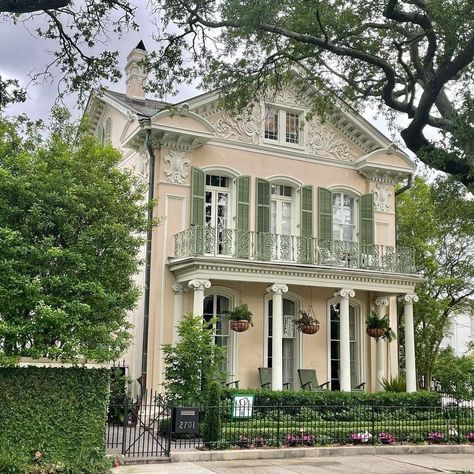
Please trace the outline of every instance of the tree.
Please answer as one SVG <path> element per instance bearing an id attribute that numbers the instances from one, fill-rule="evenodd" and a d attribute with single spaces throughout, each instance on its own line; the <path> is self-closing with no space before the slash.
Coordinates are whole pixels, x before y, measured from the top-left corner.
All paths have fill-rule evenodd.
<path id="1" fill-rule="evenodd" d="M 418 178 L 411 189 L 398 198 L 397 210 L 399 245 L 414 248 L 417 269 L 427 280 L 415 289 L 420 301 L 414 304 L 415 344 L 418 376 L 424 376 L 426 386 L 430 388 L 434 365 L 439 353 L 440 344 L 449 327 L 451 317 L 461 311 L 473 312 L 474 305 L 474 202 L 467 194 L 462 186 L 454 180 L 446 178 L 439 178 L 430 186 Z"/>
<path id="2" fill-rule="evenodd" d="M 165 365 L 165 381 L 164 385 L 168 393 L 187 403 L 203 403 L 202 394 L 206 395 L 208 389 L 213 382 L 222 382 L 227 376 L 222 369 L 225 359 L 225 349 L 215 344 L 213 335 L 212 322 L 203 321 L 202 317 L 189 313 L 184 315 L 177 327 L 179 339 L 174 345 L 168 344 L 163 345 L 163 349 Z"/>
<path id="3" fill-rule="evenodd" d="M 122 157 L 118 151 L 98 144 L 92 137 L 81 136 L 76 140 L 77 128 L 67 124 L 67 112 L 57 110 L 49 138 L 41 138 L 45 131 L 39 123 L 33 124 L 24 119 L 14 120 L 0 119 L 0 275 L 0 360 L 6 362 L 21 356 L 44 357 L 63 360 L 81 357 L 103 361 L 118 359 L 128 345 L 130 325 L 125 313 L 135 306 L 139 293 L 133 278 L 140 265 L 138 252 L 144 240 L 141 236 L 147 227 L 144 187 L 136 176 L 116 168 Z"/>
<path id="4" fill-rule="evenodd" d="M 406 123 L 400 133 L 406 146 L 428 165 L 453 175 L 473 191 L 474 184 L 474 100 L 472 93 L 474 82 L 474 18 L 471 0 L 352 0 L 279 0 L 153 0 L 148 3 L 151 17 L 158 24 L 158 50 L 148 56 L 148 68 L 156 74 L 148 87 L 160 95 L 176 91 L 180 83 L 201 79 L 205 88 L 222 90 L 227 108 L 243 108 L 269 89 L 279 88 L 289 72 L 297 68 L 302 84 L 314 84 L 320 91 L 320 96 L 313 106 L 321 112 L 329 112 L 336 94 L 367 105 L 377 104 L 388 116 L 404 118 Z M 133 20 L 135 11 L 129 2 L 118 0 L 85 0 L 78 4 L 64 0 L 0 0 L 0 12 L 6 12 L 16 21 L 28 21 L 31 16 L 42 15 L 48 26 L 36 31 L 39 36 L 56 40 L 59 44 L 53 63 L 44 73 L 49 74 L 52 66 L 58 65 L 67 91 L 87 92 L 95 82 L 105 78 L 116 81 L 120 75 L 116 64 L 117 52 L 105 50 L 98 55 L 91 54 L 91 48 L 107 39 L 109 30 L 121 34 L 126 27 L 137 27 Z M 0 81 L 0 104 L 13 100 L 12 90 L 2 89 Z M 426 132 L 429 127 L 439 132 L 433 139 Z"/>
<path id="5" fill-rule="evenodd" d="M 435 362 L 434 369 L 434 374 L 436 381 L 440 384 L 442 392 L 451 395 L 457 399 L 471 400 L 474 399 L 474 354 L 469 354 L 458 357 L 454 355 L 452 348 L 448 348 L 441 351 Z"/>
<path id="6" fill-rule="evenodd" d="M 471 0 L 388 0 L 382 1 L 348 0 L 281 0 L 277 1 L 259 0 L 244 2 L 236 0 L 160 0 L 164 15 L 161 36 L 167 39 L 158 53 L 150 56 L 150 63 L 158 77 L 153 87 L 162 86 L 164 91 L 176 86 L 176 79 L 184 81 L 202 77 L 206 88 L 222 89 L 227 96 L 226 102 L 229 107 L 243 107 L 268 87 L 280 87 L 287 73 L 296 67 L 302 78 L 301 84 L 315 84 L 326 98 L 332 96 L 325 86 L 341 96 L 383 106 L 387 113 L 407 119 L 407 124 L 401 132 L 404 143 L 428 165 L 453 175 L 474 190 L 474 104 L 472 95 L 474 71 L 474 18 Z M 425 132 L 428 125 L 441 133 L 441 140 L 429 139 Z M 325 103 L 320 96 L 314 105 L 322 110 Z"/>
<path id="7" fill-rule="evenodd" d="M 57 49 L 52 53 L 53 59 L 42 71 L 32 76 L 32 81 L 58 79 L 58 88 L 61 94 L 77 91 L 80 103 L 84 100 L 93 86 L 99 86 L 101 81 L 108 80 L 116 83 L 122 76 L 117 66 L 118 51 L 108 50 L 111 35 L 121 35 L 130 28 L 135 29 L 139 26 L 134 22 L 135 8 L 130 2 L 121 0 L 87 0 L 76 2 L 69 0 L 0 0 L 0 14 L 15 24 L 21 23 L 32 33 L 41 38 L 52 40 L 57 43 Z M 0 75 L 0 110 L 10 103 L 26 100 L 26 96 L 16 79 L 2 79 Z"/>

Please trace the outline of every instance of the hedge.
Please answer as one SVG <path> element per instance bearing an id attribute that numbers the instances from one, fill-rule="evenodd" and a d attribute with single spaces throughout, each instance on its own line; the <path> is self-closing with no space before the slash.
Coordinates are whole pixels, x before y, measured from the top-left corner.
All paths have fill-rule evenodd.
<path id="1" fill-rule="evenodd" d="M 268 405 L 293 406 L 339 406 L 354 407 L 358 408 L 362 405 L 400 407 L 441 407 L 441 394 L 434 392 L 421 391 L 410 393 L 388 392 L 376 392 L 372 393 L 358 392 L 345 392 L 331 391 L 315 392 L 300 390 L 302 391 L 277 391 L 258 389 L 227 389 L 222 392 L 223 400 L 230 400 L 234 394 L 251 394 L 255 395 L 255 405 L 270 406 Z"/>
<path id="2" fill-rule="evenodd" d="M 107 408 L 109 392 L 110 370 L 102 369 L 30 367 L 0 368 L 0 457 L 0 472 L 29 472 L 25 466 L 51 465 L 59 463 L 63 472 L 72 473 L 104 473 Z"/>

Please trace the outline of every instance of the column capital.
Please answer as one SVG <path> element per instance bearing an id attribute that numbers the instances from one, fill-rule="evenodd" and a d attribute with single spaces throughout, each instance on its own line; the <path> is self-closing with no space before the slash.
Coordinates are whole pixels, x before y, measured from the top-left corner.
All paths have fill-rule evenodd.
<path id="1" fill-rule="evenodd" d="M 172 290 L 174 294 L 181 294 L 189 291 L 189 288 L 184 285 L 183 283 L 179 283 L 175 282 L 172 286 Z"/>
<path id="2" fill-rule="evenodd" d="M 377 297 L 374 302 L 374 305 L 377 307 L 381 306 L 379 307 L 388 306 L 389 304 L 389 298 L 387 297 Z"/>
<path id="3" fill-rule="evenodd" d="M 341 289 L 336 291 L 335 291 L 334 295 L 335 297 L 348 298 L 352 297 L 351 298 L 355 297 L 355 291 L 351 289 Z"/>
<path id="4" fill-rule="evenodd" d="M 211 286 L 211 282 L 208 280 L 202 280 L 196 279 L 188 282 L 188 287 L 194 291 L 198 290 L 202 290 L 209 289 Z"/>
<path id="5" fill-rule="evenodd" d="M 285 284 L 279 284 L 275 283 L 267 287 L 267 292 L 281 295 L 282 294 L 288 292 L 288 286 Z"/>
<path id="6" fill-rule="evenodd" d="M 400 303 L 411 304 L 418 302 L 419 300 L 418 296 L 416 294 L 412 294 L 406 293 L 408 294 L 398 296 L 398 300 Z"/>

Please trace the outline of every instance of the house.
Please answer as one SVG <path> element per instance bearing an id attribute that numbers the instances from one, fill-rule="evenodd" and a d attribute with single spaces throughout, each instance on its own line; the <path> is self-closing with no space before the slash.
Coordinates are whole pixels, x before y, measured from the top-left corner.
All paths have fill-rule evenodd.
<path id="1" fill-rule="evenodd" d="M 134 326 L 133 344 L 126 358 L 134 379 L 146 372 L 147 387 L 158 389 L 163 382 L 162 344 L 176 341 L 176 326 L 183 314 L 190 311 L 208 318 L 220 316 L 215 329 L 215 343 L 226 347 L 229 381 L 240 380 L 240 387 L 260 387 L 258 367 L 272 367 L 272 389 L 300 388 L 296 370 L 303 368 L 315 369 L 321 382 L 329 380 L 332 389 L 347 391 L 365 381 L 367 391 L 379 390 L 381 378 L 398 375 L 397 344 L 366 336 L 364 318 L 370 310 L 387 317 L 397 333 L 397 306 L 401 306 L 405 320 L 407 391 L 416 391 L 413 315 L 414 290 L 421 277 L 414 273 L 412 251 L 396 247 L 395 214 L 395 186 L 410 177 L 416 168 L 412 160 L 342 100 L 327 120 L 304 118 L 318 93 L 297 77 L 286 87 L 237 116 L 220 109 L 217 93 L 208 93 L 171 105 L 145 98 L 143 86 L 146 78 L 138 63 L 147 54 L 142 42 L 128 55 L 126 92 L 92 93 L 87 109 L 91 119 L 91 132 L 123 152 L 122 166 L 133 168 L 147 179 L 158 202 L 153 214 L 163 219 L 152 235 L 150 266 L 136 277 L 139 284 L 149 289 L 130 318 Z M 241 303 L 247 303 L 254 316 L 254 328 L 242 333 L 231 331 L 224 311 Z M 293 324 L 300 310 L 312 311 L 320 322 L 320 331 L 314 335 L 303 335 Z"/>
<path id="2" fill-rule="evenodd" d="M 474 340 L 474 317 L 468 313 L 461 313 L 456 315 L 451 319 L 449 331 L 443 339 L 440 346 L 442 348 L 452 347 L 455 356 L 460 356 L 465 355 L 469 353 L 472 344 Z"/>

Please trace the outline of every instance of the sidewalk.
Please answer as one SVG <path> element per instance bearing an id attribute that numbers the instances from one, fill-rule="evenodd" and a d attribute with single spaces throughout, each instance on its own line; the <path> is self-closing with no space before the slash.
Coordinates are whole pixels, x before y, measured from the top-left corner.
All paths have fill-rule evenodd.
<path id="1" fill-rule="evenodd" d="M 399 447 L 384 449 L 384 447 L 375 448 L 363 447 L 359 448 L 299 449 L 267 451 L 256 450 L 238 451 L 214 451 L 214 460 L 205 460 L 205 452 L 200 456 L 193 456 L 196 452 L 190 452 L 181 458 L 181 462 L 163 462 L 155 464 L 148 464 L 125 466 L 114 469 L 114 474 L 132 474 L 177 473 L 201 474 L 216 473 L 249 474 L 327 473 L 349 473 L 398 474 L 440 472 L 461 472 L 474 474 L 474 446 L 444 446 Z"/>
<path id="2" fill-rule="evenodd" d="M 440 454 L 438 455 L 375 455 L 318 457 L 291 459 L 279 459 L 232 461 L 222 461 L 167 463 L 130 466 L 124 466 L 113 470 L 118 474 L 152 474 L 156 473 L 205 474 L 213 473 L 254 474 L 326 473 L 406 474 L 444 472 L 452 473 L 457 472 L 474 472 L 474 454 Z"/>

